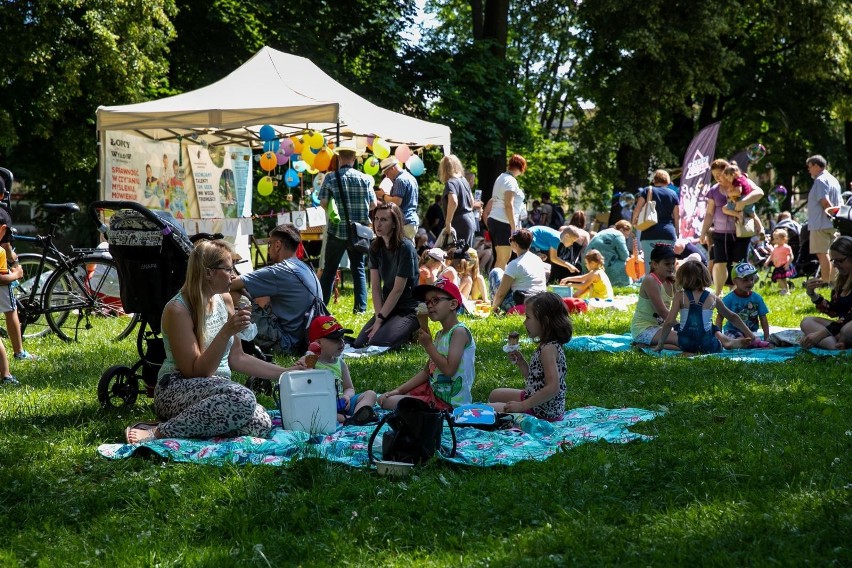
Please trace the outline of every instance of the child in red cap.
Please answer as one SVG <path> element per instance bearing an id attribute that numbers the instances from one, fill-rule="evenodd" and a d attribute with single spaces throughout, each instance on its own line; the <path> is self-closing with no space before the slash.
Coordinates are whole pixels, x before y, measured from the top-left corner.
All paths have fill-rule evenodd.
<path id="1" fill-rule="evenodd" d="M 422 329 L 418 331 L 418 340 L 430 358 L 424 368 L 404 384 L 380 396 L 378 401 L 384 409 L 394 410 L 403 397 L 417 398 L 440 410 L 450 410 L 454 407 L 471 403 L 471 390 L 475 376 L 474 362 L 476 346 L 469 328 L 458 321 L 457 313 L 462 304 L 462 298 L 457 286 L 449 280 L 439 279 L 434 284 L 416 286 L 413 291 L 413 296 L 426 304 L 429 320 L 441 322 L 441 329 L 435 335 L 434 343 L 429 332 Z"/>
<path id="2" fill-rule="evenodd" d="M 338 423 L 361 425 L 378 420 L 373 406 L 376 402 L 376 393 L 372 390 L 356 393 L 348 367 L 341 356 L 345 346 L 343 336 L 354 331 L 342 327 L 333 316 L 320 316 L 313 319 L 308 329 L 308 338 L 311 343 L 309 350 L 317 356 L 314 368 L 328 370 L 335 376 L 338 393 Z M 307 366 L 307 355 L 300 361 Z"/>

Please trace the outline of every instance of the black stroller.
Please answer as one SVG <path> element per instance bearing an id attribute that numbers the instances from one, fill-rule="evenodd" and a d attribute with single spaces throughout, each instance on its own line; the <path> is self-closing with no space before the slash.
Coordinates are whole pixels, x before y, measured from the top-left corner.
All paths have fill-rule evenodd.
<path id="1" fill-rule="evenodd" d="M 814 278 L 818 277 L 820 270 L 819 261 L 815 254 L 810 253 L 809 238 L 810 231 L 807 224 L 802 224 L 799 236 L 799 248 L 798 253 L 795 258 L 795 266 L 798 277 Z"/>
<path id="2" fill-rule="evenodd" d="M 183 285 L 192 244 L 182 228 L 159 216 L 138 203 L 127 201 L 96 201 L 89 206 L 90 213 L 101 230 L 106 233 L 110 252 L 117 265 L 121 298 L 127 312 L 140 314 L 140 322 L 136 343 L 140 359 L 131 367 L 120 365 L 110 367 L 102 374 L 98 386 L 98 400 L 103 407 L 132 406 L 141 391 L 152 397 L 159 369 L 166 357 L 161 332 L 161 316 L 166 304 Z M 98 213 L 101 209 L 115 211 L 110 220 L 109 228 L 103 226 Z"/>

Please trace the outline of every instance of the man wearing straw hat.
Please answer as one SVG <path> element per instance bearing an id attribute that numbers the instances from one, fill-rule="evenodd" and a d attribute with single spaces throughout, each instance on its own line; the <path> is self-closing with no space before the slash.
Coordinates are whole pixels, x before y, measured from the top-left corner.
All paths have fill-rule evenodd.
<path id="1" fill-rule="evenodd" d="M 355 160 L 359 152 L 353 140 L 345 140 L 333 150 L 338 157 L 338 170 L 325 176 L 319 194 L 321 205 L 324 209 L 332 198 L 337 202 L 337 209 L 342 217 L 348 210 L 349 220 L 370 226 L 369 213 L 377 204 L 372 177 L 354 168 Z M 324 302 L 328 304 L 336 275 L 344 252 L 348 254 L 353 280 L 353 285 L 355 297 L 353 311 L 361 314 L 367 310 L 367 293 L 364 255 L 348 247 L 348 227 L 346 222 L 327 224 L 324 266 L 320 280 Z M 345 209 L 341 199 L 345 200 Z"/>
<path id="2" fill-rule="evenodd" d="M 398 205 L 402 211 L 404 218 L 403 232 L 405 237 L 413 241 L 418 229 L 419 221 L 417 211 L 419 188 L 416 178 L 409 172 L 401 168 L 399 162 L 394 156 L 383 159 L 380 165 L 381 173 L 394 183 L 390 195 L 382 194 L 381 199 L 385 202 L 392 202 Z"/>

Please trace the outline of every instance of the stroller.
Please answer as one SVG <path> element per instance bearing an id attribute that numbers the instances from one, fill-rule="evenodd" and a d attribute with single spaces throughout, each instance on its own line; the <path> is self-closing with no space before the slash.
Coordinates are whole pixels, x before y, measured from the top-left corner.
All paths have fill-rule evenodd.
<path id="1" fill-rule="evenodd" d="M 819 276 L 820 269 L 818 257 L 810 252 L 809 241 L 809 230 L 807 224 L 802 224 L 799 236 L 799 247 L 798 254 L 795 255 L 795 266 L 798 277 L 815 278 Z"/>
<path id="2" fill-rule="evenodd" d="M 142 390 L 140 380 L 144 386 L 144 392 L 152 398 L 158 372 L 166 356 L 161 331 L 161 316 L 166 304 L 183 285 L 192 244 L 182 228 L 159 216 L 138 203 L 126 201 L 96 201 L 89 206 L 89 211 L 102 232 L 106 232 L 110 252 L 117 265 L 121 300 L 127 312 L 140 315 L 140 324 L 137 335 L 137 349 L 140 359 L 131 367 L 120 365 L 110 367 L 102 374 L 98 386 L 98 398 L 102 407 L 132 406 Z M 98 210 L 115 210 L 108 228 L 101 224 Z"/>

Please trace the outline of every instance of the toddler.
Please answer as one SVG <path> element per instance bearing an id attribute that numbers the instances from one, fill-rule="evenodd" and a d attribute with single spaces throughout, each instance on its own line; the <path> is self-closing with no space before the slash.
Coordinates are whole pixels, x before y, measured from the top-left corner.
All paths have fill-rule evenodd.
<path id="1" fill-rule="evenodd" d="M 660 351 L 666 346 L 663 339 L 673 327 L 680 313 L 680 325 L 677 336 L 679 348 L 686 353 L 701 354 L 721 352 L 722 348 L 731 349 L 746 347 L 754 340 L 754 335 L 738 316 L 730 310 L 713 294 L 705 289 L 712 284 L 710 273 L 702 263 L 693 260 L 686 262 L 677 270 L 675 284 L 679 290 L 675 293 L 670 310 L 663 324 L 661 337 L 655 350 Z M 740 330 L 744 337 L 732 339 L 724 335 L 718 327 L 713 325 L 712 319 L 714 307 Z"/>
<path id="2" fill-rule="evenodd" d="M 774 269 L 771 277 L 773 282 L 778 282 L 781 296 L 789 293 L 787 279 L 794 278 L 797 274 L 793 262 L 794 261 L 792 248 L 787 244 L 788 238 L 788 233 L 784 228 L 778 228 L 772 234 L 772 243 L 774 246 L 769 257 L 764 264 L 766 266 L 772 265 Z"/>
<path id="3" fill-rule="evenodd" d="M 567 285 L 577 289 L 577 292 L 573 295 L 578 298 L 588 294 L 588 298 L 612 299 L 614 296 L 610 281 L 604 269 L 604 260 L 602 255 L 598 250 L 592 249 L 585 254 L 585 260 L 588 271 L 585 275 L 566 277 L 560 281 L 560 285 Z"/>
<path id="4" fill-rule="evenodd" d="M 734 286 L 733 290 L 722 299 L 723 304 L 731 311 L 737 314 L 743 322 L 752 332 L 757 332 L 759 327 L 763 332 L 763 340 L 754 339 L 750 346 L 754 348 L 763 348 L 772 346 L 766 341 L 769 336 L 769 325 L 766 315 L 769 311 L 762 297 L 753 289 L 758 279 L 757 270 L 754 266 L 746 262 L 740 262 L 732 268 L 731 277 Z M 728 337 L 735 339 L 744 336 L 729 320 L 723 328 L 723 333 Z M 723 318 L 720 313 L 716 319 L 716 326 L 721 327 Z"/>
<path id="5" fill-rule="evenodd" d="M 341 356 L 344 349 L 343 335 L 354 332 L 343 328 L 333 316 L 320 316 L 314 318 L 309 327 L 308 338 L 313 348 L 311 350 L 317 357 L 313 368 L 329 370 L 335 378 L 338 392 L 338 413 L 337 418 L 339 423 L 360 425 L 379 420 L 373 407 L 376 402 L 376 393 L 371 390 L 356 394 L 348 366 Z M 308 367 L 312 366 L 305 360 L 311 356 L 307 354 L 300 362 Z"/>
<path id="6" fill-rule="evenodd" d="M 732 164 L 725 168 L 722 174 L 722 178 L 728 181 L 732 187 L 727 191 L 728 201 L 723 211 L 727 215 L 735 217 L 741 221 L 746 217 L 751 217 L 754 215 L 755 205 L 747 205 L 742 211 L 737 211 L 736 207 L 736 203 L 751 193 L 752 187 L 746 175 L 744 175 L 736 164 Z"/>
<path id="7" fill-rule="evenodd" d="M 573 331 L 572 323 L 562 299 L 552 292 L 541 292 L 525 299 L 525 318 L 524 325 L 530 338 L 539 344 L 528 364 L 519 350 L 508 350 L 509 360 L 518 367 L 525 380 L 525 389 L 499 388 L 489 394 L 489 403 L 498 412 L 526 413 L 548 421 L 558 421 L 563 419 L 565 408 L 567 365 L 563 345 L 571 339 Z"/>

